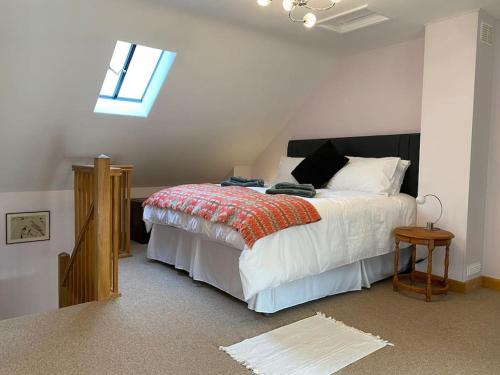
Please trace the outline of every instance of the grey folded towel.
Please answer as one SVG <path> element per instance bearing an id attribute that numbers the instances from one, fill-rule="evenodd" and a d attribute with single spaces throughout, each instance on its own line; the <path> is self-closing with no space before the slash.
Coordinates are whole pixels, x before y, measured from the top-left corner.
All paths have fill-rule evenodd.
<path id="1" fill-rule="evenodd" d="M 298 184 L 290 183 L 282 182 L 284 183 L 279 183 L 266 190 L 266 194 L 283 194 L 299 196 L 308 198 L 312 198 L 317 194 L 313 186 L 309 184 Z"/>
<path id="2" fill-rule="evenodd" d="M 282 194 L 298 196 L 308 198 L 312 198 L 316 195 L 316 191 L 303 190 L 299 189 L 277 189 L 271 188 L 266 190 L 266 194 L 271 194 L 275 195 L 278 194 Z"/>
<path id="3" fill-rule="evenodd" d="M 311 184 L 298 184 L 287 182 L 281 182 L 276 184 L 271 188 L 276 189 L 295 189 L 309 191 L 314 191 L 315 189 L 313 185 Z"/>
<path id="4" fill-rule="evenodd" d="M 238 176 L 235 176 L 231 177 L 227 180 L 222 182 L 221 184 L 223 187 L 228 186 L 232 186 L 253 187 L 264 187 L 264 180 L 262 179 L 249 179 Z"/>

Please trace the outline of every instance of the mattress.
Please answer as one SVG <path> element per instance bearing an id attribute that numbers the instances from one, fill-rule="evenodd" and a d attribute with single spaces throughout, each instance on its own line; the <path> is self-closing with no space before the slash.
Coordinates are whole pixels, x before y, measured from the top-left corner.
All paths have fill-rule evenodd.
<path id="1" fill-rule="evenodd" d="M 144 219 L 150 228 L 153 224 L 172 226 L 194 234 L 198 234 L 214 242 L 228 246 L 239 251 L 239 270 L 244 300 L 248 301 L 259 293 L 310 276 L 319 275 L 331 270 L 363 260 L 390 253 L 393 249 L 393 229 L 398 226 L 414 225 L 416 218 L 416 203 L 413 197 L 403 194 L 388 197 L 369 193 L 320 189 L 316 197 L 308 200 L 318 211 L 322 218 L 319 222 L 288 228 L 272 234 L 257 241 L 251 249 L 246 247 L 240 234 L 229 226 L 210 222 L 198 217 L 185 214 L 177 211 L 147 206 L 144 211 Z M 254 188 L 263 193 L 265 189 Z"/>

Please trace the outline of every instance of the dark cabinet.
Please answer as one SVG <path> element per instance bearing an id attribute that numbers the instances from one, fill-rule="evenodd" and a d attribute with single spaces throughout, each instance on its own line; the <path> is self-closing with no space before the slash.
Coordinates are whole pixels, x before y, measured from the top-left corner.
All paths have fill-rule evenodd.
<path id="1" fill-rule="evenodd" d="M 146 244 L 149 242 L 150 234 L 146 230 L 145 224 L 143 220 L 143 207 L 142 205 L 146 198 L 135 198 L 131 200 L 131 217 L 130 226 L 131 240 L 142 244 Z"/>

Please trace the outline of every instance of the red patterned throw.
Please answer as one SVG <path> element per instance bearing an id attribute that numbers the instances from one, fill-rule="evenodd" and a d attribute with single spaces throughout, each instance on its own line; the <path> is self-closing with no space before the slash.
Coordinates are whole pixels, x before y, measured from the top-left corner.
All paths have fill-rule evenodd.
<path id="1" fill-rule="evenodd" d="M 195 215 L 212 222 L 226 224 L 240 232 L 247 246 L 251 248 L 257 240 L 280 230 L 293 226 L 306 224 L 322 220 L 319 214 L 311 203 L 301 198 L 287 195 L 268 195 L 260 193 L 248 188 L 235 186 L 225 187 L 209 184 L 190 184 L 164 189 L 154 194 L 145 201 L 144 205 L 175 210 L 191 215 Z"/>

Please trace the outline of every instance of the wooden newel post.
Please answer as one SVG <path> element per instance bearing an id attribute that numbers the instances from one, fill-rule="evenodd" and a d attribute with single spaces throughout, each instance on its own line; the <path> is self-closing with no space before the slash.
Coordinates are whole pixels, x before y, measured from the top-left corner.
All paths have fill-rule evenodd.
<path id="1" fill-rule="evenodd" d="M 70 259 L 70 254 L 63 252 L 58 255 L 58 281 L 59 289 L 58 287 L 59 293 L 59 307 L 61 308 L 67 306 L 67 288 L 63 284 L 64 278 Z"/>
<path id="2" fill-rule="evenodd" d="M 111 282 L 110 273 L 112 249 L 111 202 L 110 158 L 104 155 L 101 155 L 95 159 L 94 193 L 95 201 L 95 235 L 96 273 L 97 277 L 96 294 L 98 301 L 109 299 L 111 295 Z"/>

